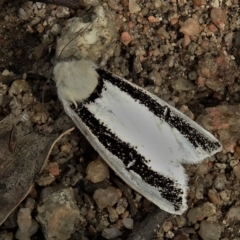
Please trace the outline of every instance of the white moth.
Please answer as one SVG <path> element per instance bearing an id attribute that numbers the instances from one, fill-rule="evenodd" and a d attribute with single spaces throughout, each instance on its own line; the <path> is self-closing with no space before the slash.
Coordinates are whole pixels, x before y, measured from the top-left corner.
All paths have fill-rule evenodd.
<path id="1" fill-rule="evenodd" d="M 187 184 L 188 179 L 181 163 L 193 164 L 198 163 L 204 159 L 220 151 L 222 147 L 216 138 L 182 113 L 162 100 L 143 89 L 117 76 L 98 67 L 92 62 L 85 60 L 59 62 L 54 68 L 54 77 L 57 87 L 58 95 L 66 112 L 96 150 L 116 173 L 129 185 L 135 190 L 164 210 L 174 214 L 182 214 L 187 208 L 186 198 L 188 189 Z"/>

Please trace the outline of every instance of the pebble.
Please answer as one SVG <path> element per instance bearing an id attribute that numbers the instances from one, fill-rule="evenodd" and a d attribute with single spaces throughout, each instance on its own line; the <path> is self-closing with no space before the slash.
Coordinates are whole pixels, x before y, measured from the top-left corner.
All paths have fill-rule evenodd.
<path id="1" fill-rule="evenodd" d="M 25 208 L 27 208 L 31 210 L 32 213 L 32 210 L 36 208 L 36 203 L 35 199 L 31 198 L 32 197 L 27 197 L 27 199 L 25 201 Z"/>
<path id="2" fill-rule="evenodd" d="M 203 175 L 208 173 L 210 168 L 209 167 L 208 162 L 205 161 L 199 165 L 196 171 L 197 174 L 199 175 Z"/>
<path id="3" fill-rule="evenodd" d="M 21 208 L 18 213 L 17 222 L 19 227 L 16 233 L 15 237 L 20 240 L 30 240 L 30 237 L 36 233 L 39 227 L 39 225 L 36 220 L 32 219 L 31 212 L 32 211 L 28 208 Z"/>
<path id="4" fill-rule="evenodd" d="M 224 30 L 225 25 L 227 21 L 227 15 L 225 11 L 220 8 L 214 8 L 211 10 L 210 17 L 212 21 L 219 29 Z"/>
<path id="5" fill-rule="evenodd" d="M 37 219 L 40 224 L 46 240 L 51 240 L 49 239 L 67 240 L 70 238 L 71 234 L 75 232 L 77 225 L 79 222 L 80 215 L 80 211 L 76 203 L 73 190 L 72 188 L 66 188 L 60 185 L 57 185 L 53 187 L 47 187 L 42 190 L 41 195 L 42 204 L 37 207 L 38 212 Z"/>
<path id="6" fill-rule="evenodd" d="M 133 227 L 134 223 L 132 218 L 123 218 L 122 221 L 123 225 L 128 229 L 133 229 Z"/>
<path id="7" fill-rule="evenodd" d="M 108 6 L 113 10 L 118 11 L 119 9 L 119 4 L 118 6 L 119 1 L 117 0 L 108 0 Z"/>
<path id="8" fill-rule="evenodd" d="M 125 45 L 127 45 L 132 41 L 131 37 L 129 33 L 125 31 L 125 33 L 124 31 L 121 35 L 121 39 L 120 37 L 122 43 Z"/>
<path id="9" fill-rule="evenodd" d="M 105 228 L 102 233 L 102 237 L 103 237 L 107 239 L 113 239 L 118 237 L 122 235 L 122 232 L 120 231 L 116 228 Z"/>
<path id="10" fill-rule="evenodd" d="M 224 202 L 228 202 L 230 199 L 231 195 L 229 190 L 224 190 L 219 193 L 219 194 L 221 198 Z"/>
<path id="11" fill-rule="evenodd" d="M 141 11 L 141 9 L 138 3 L 134 0 L 129 0 L 129 9 L 130 13 L 133 13 L 131 14 L 136 13 L 140 11 Z"/>
<path id="12" fill-rule="evenodd" d="M 59 164 L 56 162 L 50 162 L 48 166 L 48 169 L 50 173 L 54 176 L 58 176 L 60 173 Z"/>
<path id="13" fill-rule="evenodd" d="M 186 223 L 187 221 L 185 217 L 181 215 L 180 216 L 176 216 L 176 218 L 175 218 L 178 228 L 182 228 Z"/>
<path id="14" fill-rule="evenodd" d="M 172 84 L 172 88 L 178 91 L 190 91 L 195 89 L 196 88 L 194 84 L 188 80 L 183 78 L 178 78 L 180 79 L 174 80 L 174 82 Z"/>
<path id="15" fill-rule="evenodd" d="M 164 222 L 163 226 L 162 227 L 164 231 L 164 232 L 168 232 L 172 229 L 173 225 L 172 222 Z"/>
<path id="16" fill-rule="evenodd" d="M 109 170 L 108 165 L 100 158 L 102 157 L 98 157 L 98 159 L 93 161 L 89 163 L 86 169 L 86 175 L 87 173 L 86 179 L 87 179 L 94 183 L 97 183 L 102 181 L 109 177 Z"/>
<path id="17" fill-rule="evenodd" d="M 38 177 L 36 181 L 39 186 L 47 186 L 54 182 L 55 180 L 55 176 L 51 173 L 43 172 L 45 173 L 40 173 L 42 174 Z"/>
<path id="18" fill-rule="evenodd" d="M 107 207 L 107 210 L 109 214 L 109 219 L 112 223 L 113 222 L 117 221 L 119 217 L 117 212 L 115 208 L 111 207 Z"/>
<path id="19" fill-rule="evenodd" d="M 117 204 L 116 211 L 119 215 L 124 213 L 127 207 L 128 207 L 128 203 L 126 199 L 125 198 L 121 198 L 121 200 L 120 198 Z"/>
<path id="20" fill-rule="evenodd" d="M 61 144 L 60 148 L 61 152 L 69 154 L 72 152 L 72 144 L 68 142 L 65 142 Z"/>
<path id="21" fill-rule="evenodd" d="M 213 215 L 216 213 L 216 206 L 214 204 L 207 202 L 195 208 L 190 209 L 187 215 L 189 222 L 196 223 L 197 221 Z"/>
<path id="22" fill-rule="evenodd" d="M 56 17 L 59 18 L 66 18 L 70 16 L 70 12 L 69 8 L 60 6 L 58 6 L 56 10 Z"/>
<path id="23" fill-rule="evenodd" d="M 226 181 L 226 176 L 224 174 L 220 174 L 216 176 L 213 182 L 213 186 L 216 187 L 214 188 L 220 191 L 224 190 L 225 189 Z"/>
<path id="24" fill-rule="evenodd" d="M 200 31 L 201 33 L 201 28 L 197 19 L 193 18 L 191 18 L 187 19 L 184 23 L 183 22 L 179 31 L 182 33 L 187 35 L 191 37 L 199 35 Z"/>
<path id="25" fill-rule="evenodd" d="M 237 164 L 237 165 L 233 167 L 233 173 L 239 180 L 240 178 L 240 163 Z"/>
<path id="26" fill-rule="evenodd" d="M 221 235 L 221 225 L 217 223 L 207 222 L 209 221 L 203 220 L 200 225 L 199 235 L 200 235 L 203 240 L 219 240 Z"/>
<path id="27" fill-rule="evenodd" d="M 217 191 L 214 189 L 209 189 L 208 191 L 208 195 L 209 201 L 215 205 L 221 205 L 221 201 L 220 196 L 219 196 Z"/>
<path id="28" fill-rule="evenodd" d="M 229 210 L 226 215 L 227 221 L 234 221 L 239 222 L 240 220 L 240 206 L 232 206 Z"/>
<path id="29" fill-rule="evenodd" d="M 238 122 L 240 113 L 239 106 L 235 105 L 218 105 L 220 106 L 205 109 L 198 118 L 197 122 L 201 124 L 204 128 L 214 132 L 218 133 L 219 138 L 218 138 L 224 147 L 224 151 L 227 152 L 232 152 L 233 154 L 236 144 L 236 143 L 239 138 L 240 131 L 238 126 L 239 126 Z M 225 164 L 221 166 L 223 166 L 222 170 L 226 168 L 226 164 Z M 220 164 L 216 164 L 214 165 L 220 167 Z"/>
<path id="30" fill-rule="evenodd" d="M 30 88 L 28 82 L 25 80 L 15 80 L 12 84 L 10 88 L 9 93 L 10 96 L 17 95 L 23 92 L 27 92 L 29 89 Z"/>
<path id="31" fill-rule="evenodd" d="M 59 35 L 61 32 L 62 28 L 60 24 L 54 24 L 51 29 L 51 33 L 55 36 Z"/>
<path id="32" fill-rule="evenodd" d="M 38 25 L 37 23 L 36 29 L 38 32 L 39 33 L 43 33 L 45 29 L 44 30 L 44 26 L 40 23 Z"/>
<path id="33" fill-rule="evenodd" d="M 109 206 L 113 206 L 114 205 L 118 202 L 121 197 L 122 194 L 119 189 L 115 188 L 111 186 L 110 186 L 106 188 L 108 189 L 98 189 L 94 192 L 93 197 L 94 200 L 100 209 L 103 209 Z"/>

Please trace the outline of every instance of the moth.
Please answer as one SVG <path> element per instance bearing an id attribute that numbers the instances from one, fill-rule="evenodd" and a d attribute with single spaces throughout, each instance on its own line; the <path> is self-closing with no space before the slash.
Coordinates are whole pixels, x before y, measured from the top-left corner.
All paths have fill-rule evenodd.
<path id="1" fill-rule="evenodd" d="M 159 98 L 140 87 L 99 67 L 89 60 L 63 61 L 56 64 L 53 71 L 59 97 L 66 112 L 95 149 L 115 172 L 132 188 L 162 209 L 173 214 L 182 214 L 187 208 L 187 202 L 188 178 L 181 163 L 194 164 L 199 163 L 206 158 L 222 150 L 222 146 L 214 136 L 182 113 Z"/>

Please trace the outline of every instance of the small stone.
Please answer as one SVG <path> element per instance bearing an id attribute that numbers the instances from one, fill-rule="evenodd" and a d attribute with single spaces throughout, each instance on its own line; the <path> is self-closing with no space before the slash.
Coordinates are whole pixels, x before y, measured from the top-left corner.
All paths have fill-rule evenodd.
<path id="1" fill-rule="evenodd" d="M 239 142 L 237 142 L 237 144 L 234 150 L 236 150 L 234 152 L 234 156 L 236 159 L 236 160 L 240 159 L 240 149 Z"/>
<path id="2" fill-rule="evenodd" d="M 25 240 L 30 239 L 30 237 L 36 233 L 39 227 L 38 223 L 33 219 L 32 220 L 31 212 L 29 208 L 21 208 L 18 213 L 18 218 L 17 220 L 19 228 L 18 229 L 15 237 L 20 240 Z"/>
<path id="3" fill-rule="evenodd" d="M 110 186 L 106 188 L 108 189 L 98 189 L 94 192 L 93 197 L 93 198 L 100 209 L 106 208 L 106 207 L 115 205 L 119 200 L 120 199 L 122 194 L 119 189 Z"/>
<path id="4" fill-rule="evenodd" d="M 221 191 L 225 189 L 226 181 L 226 176 L 224 174 L 220 174 L 216 176 L 213 182 L 213 186 L 218 190 Z"/>
<path id="5" fill-rule="evenodd" d="M 229 190 L 224 190 L 219 193 L 219 194 L 221 198 L 224 202 L 228 202 L 230 200 L 231 194 Z"/>
<path id="6" fill-rule="evenodd" d="M 203 204 L 198 207 L 190 209 L 187 215 L 189 222 L 196 223 L 197 221 L 213 215 L 216 213 L 216 206 L 213 204 L 208 202 Z"/>
<path id="7" fill-rule="evenodd" d="M 154 3 L 155 8 L 160 8 L 162 4 L 161 0 L 155 0 Z"/>
<path id="8" fill-rule="evenodd" d="M 109 169 L 107 164 L 99 157 L 98 159 L 89 163 L 86 169 L 86 175 L 87 173 L 86 179 L 87 179 L 94 183 L 97 183 L 102 181 L 109 177 Z"/>
<path id="9" fill-rule="evenodd" d="M 27 81 L 25 80 L 15 80 L 12 84 L 10 88 L 9 93 L 10 96 L 17 95 L 23 92 L 25 92 L 29 90 L 29 85 Z"/>
<path id="10" fill-rule="evenodd" d="M 39 112 L 35 113 L 32 117 L 31 115 L 31 122 L 39 124 L 43 124 L 47 122 L 48 118 L 48 114 L 45 112 Z"/>
<path id="11" fill-rule="evenodd" d="M 123 225 L 128 229 L 133 229 L 133 219 L 131 218 L 123 218 L 122 221 Z"/>
<path id="12" fill-rule="evenodd" d="M 160 87 L 162 83 L 162 78 L 160 72 L 159 72 L 155 70 L 149 73 L 149 80 L 150 78 L 153 82 L 154 80 L 154 85 Z"/>
<path id="13" fill-rule="evenodd" d="M 197 122 L 210 132 L 217 132 L 219 137 L 218 138 L 224 147 L 224 151 L 227 152 L 232 152 L 233 154 L 236 144 L 236 143 L 239 138 L 239 116 L 240 112 L 239 110 L 239 106 L 235 105 L 219 105 L 219 106 L 211 108 L 206 108 L 197 119 Z M 222 164 L 222 169 L 226 169 L 226 164 L 224 164 L 223 166 Z M 214 165 L 220 167 L 220 163 Z M 238 172 L 238 170 L 234 171 Z"/>
<path id="14" fill-rule="evenodd" d="M 239 222 L 240 220 L 240 206 L 234 206 L 230 208 L 226 215 L 227 221 L 234 221 Z"/>
<path id="15" fill-rule="evenodd" d="M 95 211 L 92 210 L 94 209 L 89 209 L 87 213 L 86 218 L 88 221 L 94 219 L 96 216 Z"/>
<path id="16" fill-rule="evenodd" d="M 205 220 L 201 222 L 200 227 L 199 234 L 202 238 L 204 240 L 216 240 L 220 239 L 221 231 L 221 225 L 217 223 L 215 223 L 209 222 Z"/>
<path id="17" fill-rule="evenodd" d="M 60 6 L 58 6 L 56 10 L 56 17 L 59 18 L 66 18 L 70 16 L 70 13 L 69 8 Z"/>
<path id="18" fill-rule="evenodd" d="M 179 31 L 182 33 L 187 35 L 191 37 L 196 36 L 201 32 L 201 28 L 197 19 L 193 18 L 190 18 L 186 20 L 182 25 Z"/>
<path id="19" fill-rule="evenodd" d="M 103 237 L 107 239 L 113 239 L 118 237 L 122 235 L 122 232 L 120 231 L 116 228 L 105 228 L 102 233 L 102 237 Z"/>
<path id="20" fill-rule="evenodd" d="M 158 37 L 160 37 L 162 39 L 168 39 L 169 41 L 170 37 L 170 36 L 168 32 L 167 32 L 165 27 L 161 27 L 157 30 L 156 34 L 157 32 Z"/>
<path id="21" fill-rule="evenodd" d="M 121 215 L 122 220 L 124 218 L 128 218 L 130 215 L 129 211 L 126 211 L 122 214 Z"/>
<path id="22" fill-rule="evenodd" d="M 68 154 L 72 152 L 72 144 L 68 142 L 64 142 L 61 146 L 60 148 L 61 152 L 63 152 Z"/>
<path id="23" fill-rule="evenodd" d="M 197 175 L 203 175 L 208 173 L 209 171 L 209 167 L 208 162 L 205 161 L 199 165 L 196 171 Z"/>
<path id="24" fill-rule="evenodd" d="M 195 6 L 200 6 L 208 4 L 207 3 L 207 1 L 205 0 L 193 0 Z"/>
<path id="25" fill-rule="evenodd" d="M 220 8 L 214 8 L 211 10 L 210 17 L 212 21 L 219 29 L 223 30 L 227 21 L 227 13 L 223 10 Z"/>
<path id="26" fill-rule="evenodd" d="M 43 189 L 41 195 L 42 204 L 38 206 L 37 210 L 38 210 L 37 220 L 41 224 L 45 239 L 57 239 L 66 240 L 70 238 L 71 234 L 75 232 L 77 227 L 79 223 L 80 214 L 81 214 L 76 202 L 73 190 L 72 188 L 66 188 L 59 185 L 52 187 L 48 187 Z"/>
<path id="27" fill-rule="evenodd" d="M 182 216 L 176 216 L 176 219 L 175 217 L 177 224 L 178 228 L 182 228 L 186 223 L 187 221 L 185 217 L 181 215 Z"/>
<path id="28" fill-rule="evenodd" d="M 233 167 L 233 173 L 239 180 L 240 178 L 240 163 L 237 164 L 237 165 Z"/>
<path id="29" fill-rule="evenodd" d="M 118 202 L 116 209 L 116 210 L 119 215 L 124 213 L 127 207 L 128 207 L 128 203 L 126 199 L 125 198 L 121 198 Z"/>
<path id="30" fill-rule="evenodd" d="M 40 22 L 38 25 L 37 23 L 36 29 L 39 33 L 43 33 L 44 31 L 44 27 Z"/>
<path id="31" fill-rule="evenodd" d="M 208 191 L 208 195 L 209 201 L 215 205 L 221 205 L 221 201 L 217 191 L 214 189 L 209 189 Z"/>
<path id="32" fill-rule="evenodd" d="M 189 237 L 185 234 L 184 233 L 182 234 L 177 233 L 174 237 L 173 239 L 176 240 L 189 240 Z"/>
<path id="33" fill-rule="evenodd" d="M 36 181 L 39 186 L 47 186 L 51 184 L 51 183 L 55 181 L 55 178 L 53 174 L 49 173 L 42 173 L 37 179 Z"/>
<path id="34" fill-rule="evenodd" d="M 50 173 L 54 176 L 58 176 L 60 173 L 59 164 L 56 162 L 51 162 L 50 164 L 49 162 L 48 168 Z"/>
<path id="35" fill-rule="evenodd" d="M 112 222 L 116 222 L 117 221 L 119 217 L 117 213 L 115 208 L 111 207 L 107 207 L 107 209 L 109 213 L 109 220 Z"/>
<path id="36" fill-rule="evenodd" d="M 192 71 L 190 72 L 189 72 L 188 76 L 191 81 L 193 81 L 197 80 L 198 76 L 197 72 L 196 71 Z"/>
<path id="37" fill-rule="evenodd" d="M 149 16 L 148 18 L 149 22 L 154 23 L 158 22 L 161 20 L 153 16 Z"/>
<path id="38" fill-rule="evenodd" d="M 196 87 L 193 83 L 188 80 L 183 78 L 179 78 L 179 79 L 173 81 L 175 82 L 172 82 L 172 88 L 178 91 L 190 91 L 195 89 Z"/>
<path id="39" fill-rule="evenodd" d="M 129 33 L 127 32 L 123 32 L 121 35 L 121 40 L 124 45 L 128 45 L 131 41 L 131 37 Z"/>
<path id="40" fill-rule="evenodd" d="M 29 208 L 32 213 L 32 210 L 36 208 L 36 203 L 35 199 L 28 197 L 25 202 L 25 208 Z"/>
<path id="41" fill-rule="evenodd" d="M 14 74 L 7 69 L 4 69 L 1 74 L 3 76 L 14 76 Z"/>
<path id="42" fill-rule="evenodd" d="M 138 3 L 134 0 L 129 0 L 129 9 L 130 13 L 136 13 L 140 11 L 141 11 L 141 9 Z"/>
<path id="43" fill-rule="evenodd" d="M 62 29 L 61 25 L 57 24 L 54 24 L 51 29 L 51 33 L 55 36 L 59 35 L 60 34 Z"/>
<path id="44" fill-rule="evenodd" d="M 117 0 L 108 0 L 108 5 L 112 10 L 117 11 L 119 10 L 119 4 L 118 6 L 119 1 Z"/>
<path id="45" fill-rule="evenodd" d="M 162 227 L 164 231 L 164 232 L 168 232 L 172 229 L 173 225 L 172 222 L 164 222 L 163 226 Z"/>

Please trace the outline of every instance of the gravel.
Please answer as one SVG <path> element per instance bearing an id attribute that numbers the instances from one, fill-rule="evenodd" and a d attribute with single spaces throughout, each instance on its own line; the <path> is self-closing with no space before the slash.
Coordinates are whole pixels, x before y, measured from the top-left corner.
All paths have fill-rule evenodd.
<path id="1" fill-rule="evenodd" d="M 218 1 L 200 0 L 187 1 L 103 0 L 99 2 L 106 15 L 102 20 L 111 20 L 104 23 L 107 28 L 104 45 L 98 42 L 91 55 L 96 53 L 95 59 L 98 64 L 116 74 L 143 87 L 187 114 L 208 130 L 215 134 L 224 146 L 224 151 L 196 166 L 185 166 L 189 178 L 189 210 L 181 216 L 172 216 L 157 230 L 155 239 L 202 239 L 206 240 L 229 239 L 235 240 L 240 239 L 239 227 L 240 205 L 240 162 L 239 127 L 240 111 L 239 107 L 240 95 L 240 6 L 237 0 Z M 56 144 L 49 159 L 49 163 L 38 178 L 29 195 L 1 226 L 0 239 L 44 239 L 76 239 L 127 239 L 133 229 L 137 227 L 147 213 L 153 210 L 155 206 L 132 190 L 128 190 L 128 198 L 123 195 L 123 191 L 112 181 L 116 177 L 81 134 L 76 130 Z M 24 113 L 35 129 L 48 129 L 63 112 L 52 83 L 46 84 L 46 79 L 51 79 L 57 41 L 72 17 L 83 19 L 91 13 L 91 8 L 75 9 L 49 4 L 26 1 L 0 1 L 0 115 L 1 119 L 13 112 L 18 115 Z M 130 209 L 129 196 L 138 213 L 132 217 Z M 66 52 L 57 52 L 57 58 L 67 58 Z M 45 89 L 44 112 L 41 103 L 43 89 Z M 75 39 L 66 39 L 68 43 Z"/>

